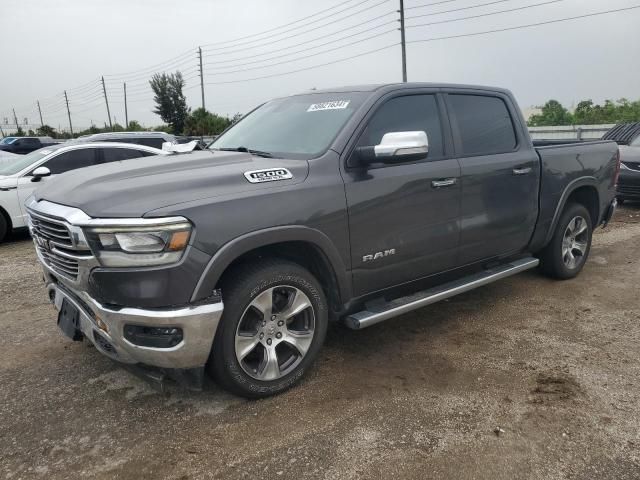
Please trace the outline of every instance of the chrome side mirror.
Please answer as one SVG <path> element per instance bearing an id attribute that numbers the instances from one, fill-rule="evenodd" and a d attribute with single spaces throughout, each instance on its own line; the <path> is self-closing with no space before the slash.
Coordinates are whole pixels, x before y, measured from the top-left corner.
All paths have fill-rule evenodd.
<path id="1" fill-rule="evenodd" d="M 402 157 L 415 156 L 426 156 L 428 153 L 428 137 L 425 131 L 411 131 L 407 132 L 396 132 L 386 133 L 382 138 L 380 144 L 374 147 L 375 156 L 382 161 L 386 159 L 397 157 L 399 161 L 403 161 Z"/>
<path id="2" fill-rule="evenodd" d="M 42 166 L 35 168 L 32 173 L 32 177 L 31 181 L 34 182 L 39 182 L 43 177 L 47 177 L 51 175 L 51 172 L 49 168 Z"/>
<path id="3" fill-rule="evenodd" d="M 429 148 L 428 143 L 428 137 L 425 131 L 409 131 L 405 132 L 394 132 L 386 133 L 382 138 L 380 144 L 370 147 L 365 146 L 356 148 L 357 161 L 363 166 L 374 163 L 399 163 L 422 159 L 428 155 Z"/>

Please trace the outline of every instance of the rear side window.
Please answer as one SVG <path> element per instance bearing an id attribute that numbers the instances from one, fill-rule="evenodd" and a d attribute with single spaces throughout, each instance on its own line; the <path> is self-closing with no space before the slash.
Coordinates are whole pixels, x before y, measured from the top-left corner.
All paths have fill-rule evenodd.
<path id="1" fill-rule="evenodd" d="M 469 156 L 504 153 L 513 151 L 517 144 L 512 118 L 504 101 L 497 97 L 473 95 L 462 95 L 450 94 L 448 98 L 451 109 L 459 130 L 462 147 L 462 155 Z"/>
<path id="2" fill-rule="evenodd" d="M 50 170 L 52 174 L 59 174 L 80 168 L 91 166 L 96 164 L 96 149 L 92 148 L 83 148 L 62 153 L 46 162 L 45 165 Z"/>
<path id="3" fill-rule="evenodd" d="M 428 137 L 429 145 L 429 152 L 428 159 L 432 160 L 444 157 L 443 138 L 439 112 L 435 95 L 412 95 L 393 98 L 382 105 L 373 115 L 358 142 L 358 146 L 374 146 L 380 144 L 382 137 L 388 132 L 425 131 Z"/>
<path id="4" fill-rule="evenodd" d="M 118 161 L 133 159 L 143 157 L 142 153 L 138 150 L 123 148 L 102 148 L 103 160 L 102 158 L 103 163 L 108 163 Z"/>
<path id="5" fill-rule="evenodd" d="M 140 138 L 135 140 L 135 143 L 142 145 L 143 145 L 160 149 L 162 148 L 162 144 L 166 141 L 162 138 Z"/>

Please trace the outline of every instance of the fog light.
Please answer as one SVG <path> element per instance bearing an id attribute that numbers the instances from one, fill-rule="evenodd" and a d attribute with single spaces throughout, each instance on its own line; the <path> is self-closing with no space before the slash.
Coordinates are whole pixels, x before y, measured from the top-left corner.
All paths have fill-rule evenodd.
<path id="1" fill-rule="evenodd" d="M 124 328 L 124 338 L 135 345 L 146 347 L 159 348 L 170 348 L 179 344 L 183 339 L 183 332 L 181 328 L 173 327 L 151 327 L 132 325 L 126 325 Z"/>

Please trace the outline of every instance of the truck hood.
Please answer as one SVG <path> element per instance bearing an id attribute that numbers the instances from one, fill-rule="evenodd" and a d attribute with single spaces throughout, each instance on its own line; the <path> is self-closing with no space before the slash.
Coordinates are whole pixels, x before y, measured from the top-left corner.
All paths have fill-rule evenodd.
<path id="1" fill-rule="evenodd" d="M 81 209 L 89 216 L 99 218 L 141 217 L 153 210 L 190 201 L 212 197 L 235 195 L 244 191 L 252 192 L 257 189 L 278 188 L 303 181 L 308 174 L 308 163 L 303 160 L 293 160 L 264 158 L 241 152 L 200 151 L 181 155 L 156 156 L 111 163 L 77 170 L 48 180 L 35 193 L 36 201 L 44 200 Z M 259 170 L 285 168 L 291 173 L 292 178 L 254 183 L 248 180 L 244 173 Z"/>

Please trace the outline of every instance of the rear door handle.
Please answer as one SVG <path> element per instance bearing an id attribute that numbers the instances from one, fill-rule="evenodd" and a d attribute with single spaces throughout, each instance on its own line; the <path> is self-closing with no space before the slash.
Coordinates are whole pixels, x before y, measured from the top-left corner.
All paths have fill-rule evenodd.
<path id="1" fill-rule="evenodd" d="M 452 186 L 456 184 L 458 179 L 454 178 L 446 178 L 448 179 L 435 180 L 431 182 L 433 188 L 440 188 Z"/>
<path id="2" fill-rule="evenodd" d="M 530 173 L 531 173 L 532 169 L 531 167 L 526 167 L 522 168 L 514 168 L 513 170 L 513 174 L 516 175 L 526 175 Z"/>

